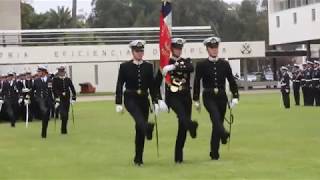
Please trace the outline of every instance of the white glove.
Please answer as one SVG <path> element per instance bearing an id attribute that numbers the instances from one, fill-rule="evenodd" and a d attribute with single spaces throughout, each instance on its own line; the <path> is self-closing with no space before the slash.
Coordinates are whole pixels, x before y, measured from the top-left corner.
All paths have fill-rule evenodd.
<path id="1" fill-rule="evenodd" d="M 154 112 L 157 117 L 159 114 L 160 108 L 158 104 L 154 104 Z"/>
<path id="2" fill-rule="evenodd" d="M 4 102 L 4 100 L 0 100 L 0 104 L 3 104 Z"/>
<path id="3" fill-rule="evenodd" d="M 76 101 L 75 100 L 71 100 L 70 102 L 72 105 L 75 104 Z"/>
<path id="4" fill-rule="evenodd" d="M 158 100 L 159 110 L 159 112 L 168 112 L 168 107 L 164 100 Z"/>
<path id="5" fill-rule="evenodd" d="M 231 100 L 230 107 L 231 109 L 235 107 L 239 102 L 240 101 L 236 98 L 234 98 Z"/>
<path id="6" fill-rule="evenodd" d="M 30 100 L 25 99 L 24 102 L 25 105 L 29 105 L 30 104 Z"/>
<path id="7" fill-rule="evenodd" d="M 201 105 L 199 101 L 195 101 L 194 104 L 195 107 L 198 112 L 202 111 L 201 110 Z"/>
<path id="8" fill-rule="evenodd" d="M 57 101 L 55 104 L 55 109 L 57 109 L 60 105 L 59 101 L 58 103 Z"/>
<path id="9" fill-rule="evenodd" d="M 116 105 L 116 112 L 119 113 L 123 113 L 123 106 L 121 105 Z"/>
<path id="10" fill-rule="evenodd" d="M 18 103 L 21 104 L 23 100 L 22 98 L 19 98 Z"/>
<path id="11" fill-rule="evenodd" d="M 165 76 L 166 76 L 166 75 L 168 72 L 176 69 L 176 66 L 173 64 L 169 65 L 164 66 L 164 67 L 162 71 L 162 75 Z"/>
<path id="12" fill-rule="evenodd" d="M 23 93 L 27 93 L 30 92 L 30 89 L 26 88 L 23 88 L 22 91 Z"/>

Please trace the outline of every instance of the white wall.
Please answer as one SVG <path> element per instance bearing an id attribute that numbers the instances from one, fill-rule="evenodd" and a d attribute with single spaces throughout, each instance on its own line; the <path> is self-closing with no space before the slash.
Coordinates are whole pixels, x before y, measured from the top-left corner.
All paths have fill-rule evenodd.
<path id="1" fill-rule="evenodd" d="M 43 46 L 31 47 L 0 47 L 0 74 L 4 74 L 9 71 L 13 71 L 19 73 L 29 70 L 35 73 L 36 72 L 37 64 L 45 64 L 49 63 L 48 67 L 50 72 L 54 73 L 59 63 L 68 63 L 67 65 L 72 67 L 72 79 L 78 92 L 80 89 L 79 83 L 89 82 L 96 87 L 96 92 L 114 92 L 118 73 L 119 64 L 123 61 L 129 60 L 131 57 L 130 48 L 126 45 L 111 45 L 103 46 L 93 45 L 91 46 L 53 46 L 47 47 Z M 225 42 L 221 44 L 220 54 L 224 57 L 235 58 L 242 58 L 261 57 L 265 56 L 265 42 Z M 183 52 L 183 57 L 189 57 L 194 60 L 206 58 L 208 57 L 205 47 L 202 43 L 187 43 Z M 159 59 L 158 44 L 147 44 L 145 51 L 145 59 L 154 61 Z M 234 74 L 236 73 L 240 74 L 240 61 L 232 60 L 230 63 L 233 69 Z M 98 65 L 98 85 L 95 81 L 95 65 Z M 246 48 L 250 49 L 251 54 L 241 53 L 246 43 Z"/>
<path id="2" fill-rule="evenodd" d="M 21 13 L 20 6 L 20 0 L 0 0 L 0 30 L 17 30 L 21 29 L 21 18 L 20 11 Z M 4 36 L 0 35 L 0 41 L 2 42 L 4 38 L 6 42 L 7 43 L 17 43 L 19 40 L 19 36 Z"/>
<path id="3" fill-rule="evenodd" d="M 20 0 L 0 0 L 0 30 L 16 30 L 21 29 L 21 25 L 20 8 Z"/>
<path id="4" fill-rule="evenodd" d="M 269 5 L 269 21 L 270 45 L 284 44 L 289 43 L 299 42 L 311 40 L 315 40 L 320 39 L 320 3 L 313 4 L 296 8 L 289 9 L 277 12 L 274 12 L 271 10 L 276 9 L 275 5 L 272 0 L 269 0 L 270 4 Z M 312 22 L 312 9 L 315 9 L 316 13 L 316 20 Z M 295 12 L 297 15 L 297 24 L 294 24 L 294 20 L 293 15 Z M 277 16 L 279 16 L 280 22 L 280 27 L 277 27 Z"/>

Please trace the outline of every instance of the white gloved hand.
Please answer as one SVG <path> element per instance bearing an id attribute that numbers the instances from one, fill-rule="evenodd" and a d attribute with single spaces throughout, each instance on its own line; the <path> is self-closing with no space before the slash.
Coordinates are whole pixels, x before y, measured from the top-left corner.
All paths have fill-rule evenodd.
<path id="1" fill-rule="evenodd" d="M 240 101 L 236 98 L 233 98 L 230 104 L 230 107 L 231 109 L 235 107 L 239 102 Z"/>
<path id="2" fill-rule="evenodd" d="M 164 100 L 158 100 L 159 110 L 159 112 L 168 112 L 168 107 Z"/>
<path id="3" fill-rule="evenodd" d="M 23 100 L 22 98 L 19 98 L 18 103 L 21 104 Z"/>
<path id="4" fill-rule="evenodd" d="M 162 71 L 162 75 L 165 76 L 166 76 L 166 75 L 168 72 L 176 69 L 176 66 L 173 64 L 169 65 L 164 66 L 164 67 Z"/>
<path id="5" fill-rule="evenodd" d="M 154 112 L 156 116 L 158 116 L 160 111 L 160 108 L 158 104 L 154 104 Z"/>
<path id="6" fill-rule="evenodd" d="M 123 113 L 123 106 L 121 105 L 116 105 L 116 112 L 119 113 Z"/>
<path id="7" fill-rule="evenodd" d="M 3 104 L 4 102 L 4 100 L 0 100 L 0 104 Z"/>
<path id="8" fill-rule="evenodd" d="M 76 101 L 75 100 L 71 100 L 70 102 L 73 106 L 74 105 Z"/>
<path id="9" fill-rule="evenodd" d="M 23 93 L 27 93 L 30 92 L 30 89 L 26 88 L 23 88 L 22 91 Z"/>
<path id="10" fill-rule="evenodd" d="M 199 101 L 195 101 L 194 104 L 195 107 L 198 112 L 202 111 L 201 110 L 201 105 Z"/>
<path id="11" fill-rule="evenodd" d="M 29 105 L 31 103 L 30 100 L 25 99 L 24 102 L 25 105 Z"/>
<path id="12" fill-rule="evenodd" d="M 55 109 L 57 109 L 60 105 L 59 101 L 58 103 L 57 101 L 55 104 Z"/>

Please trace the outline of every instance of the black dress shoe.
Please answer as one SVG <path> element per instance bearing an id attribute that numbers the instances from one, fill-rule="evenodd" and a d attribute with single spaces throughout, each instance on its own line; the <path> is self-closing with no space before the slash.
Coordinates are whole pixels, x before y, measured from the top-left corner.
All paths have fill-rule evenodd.
<path id="1" fill-rule="evenodd" d="M 11 127 L 13 127 L 14 129 L 15 125 L 14 122 L 13 124 L 12 122 Z"/>
<path id="2" fill-rule="evenodd" d="M 196 121 L 192 121 L 190 124 L 189 132 L 191 137 L 194 138 L 198 137 L 197 136 L 197 132 L 198 124 Z"/>
<path id="3" fill-rule="evenodd" d="M 152 140 L 153 132 L 154 128 L 154 124 L 152 123 L 148 123 L 147 125 L 146 134 L 147 140 Z"/>
<path id="4" fill-rule="evenodd" d="M 211 161 L 212 160 L 219 160 L 220 156 L 219 153 L 214 153 L 210 152 Z"/>
<path id="5" fill-rule="evenodd" d="M 143 163 L 141 162 L 134 162 L 134 165 L 139 167 L 143 166 Z"/>
<path id="6" fill-rule="evenodd" d="M 183 160 L 175 160 L 175 163 L 178 164 L 182 164 L 183 162 Z"/>
<path id="7" fill-rule="evenodd" d="M 176 155 L 175 158 L 175 162 L 176 164 L 180 164 L 183 163 L 183 158 L 182 154 L 178 154 L 180 155 Z"/>
<path id="8" fill-rule="evenodd" d="M 221 137 L 221 143 L 223 144 L 227 144 L 228 142 L 229 137 L 230 139 L 230 133 L 229 132 L 225 132 Z"/>
<path id="9" fill-rule="evenodd" d="M 142 166 L 143 164 L 143 163 L 142 159 L 136 158 L 134 160 L 134 165 L 137 166 Z"/>

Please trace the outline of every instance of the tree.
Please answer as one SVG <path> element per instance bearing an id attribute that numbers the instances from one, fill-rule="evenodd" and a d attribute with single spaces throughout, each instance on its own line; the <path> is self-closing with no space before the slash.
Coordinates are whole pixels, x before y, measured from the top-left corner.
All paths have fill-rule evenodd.
<path id="1" fill-rule="evenodd" d="M 70 8 L 60 7 L 58 5 L 57 11 L 52 9 L 48 10 L 50 11 L 46 13 L 47 18 L 45 22 L 45 26 L 48 28 L 71 28 L 72 26 L 72 20 L 71 11 L 68 9 Z"/>
<path id="2" fill-rule="evenodd" d="M 22 29 L 30 29 L 31 27 L 31 25 L 34 20 L 35 13 L 34 9 L 31 5 L 27 3 L 21 2 L 21 25 Z"/>

